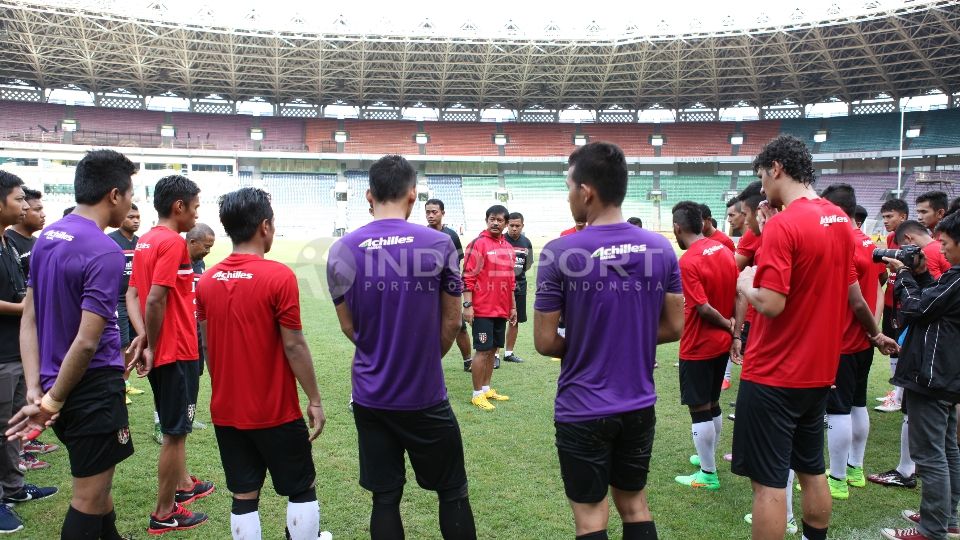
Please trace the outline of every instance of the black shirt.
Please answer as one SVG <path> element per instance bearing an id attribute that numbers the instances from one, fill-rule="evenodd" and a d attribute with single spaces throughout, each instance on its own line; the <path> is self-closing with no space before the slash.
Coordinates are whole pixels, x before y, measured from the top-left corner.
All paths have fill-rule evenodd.
<path id="1" fill-rule="evenodd" d="M 19 303 L 26 290 L 26 279 L 22 272 L 19 254 L 12 242 L 0 242 L 0 300 L 13 303 Z M 17 315 L 5 315 L 0 315 L 0 363 L 20 362 L 19 334 L 21 317 Z"/>
<path id="2" fill-rule="evenodd" d="M 120 230 L 117 230 L 107 235 L 116 242 L 123 252 L 125 259 L 125 266 L 119 290 L 119 301 L 125 304 L 125 297 L 128 287 L 130 277 L 132 273 L 132 264 L 137 242 L 139 238 L 136 234 L 129 241 Z"/>
<path id="3" fill-rule="evenodd" d="M 25 278 L 29 278 L 29 262 L 32 249 L 36 241 L 36 237 L 30 236 L 26 237 L 17 232 L 13 228 L 9 228 L 4 232 L 7 239 L 12 242 L 19 254 L 19 261 Z"/>
<path id="4" fill-rule="evenodd" d="M 448 234 L 451 238 L 456 249 L 458 253 L 458 263 L 461 263 L 464 257 L 462 245 L 459 237 L 457 233 L 452 229 L 446 226 L 442 226 L 441 232 Z"/>
<path id="5" fill-rule="evenodd" d="M 526 272 L 531 268 L 533 259 L 533 246 L 529 239 L 521 233 L 520 237 L 515 240 L 508 234 L 504 235 L 505 239 L 514 247 L 515 255 L 515 270 L 517 286 L 518 289 L 526 287 Z"/>

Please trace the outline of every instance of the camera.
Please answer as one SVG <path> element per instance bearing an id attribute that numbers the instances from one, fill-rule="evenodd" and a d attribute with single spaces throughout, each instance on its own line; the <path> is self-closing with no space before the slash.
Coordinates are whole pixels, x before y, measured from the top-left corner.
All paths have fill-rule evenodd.
<path id="1" fill-rule="evenodd" d="M 897 249 L 888 249 L 878 248 L 873 251 L 873 262 L 884 262 L 883 259 L 886 258 L 895 259 L 901 262 L 908 268 L 912 269 L 917 266 L 922 249 L 915 245 L 907 245 Z"/>

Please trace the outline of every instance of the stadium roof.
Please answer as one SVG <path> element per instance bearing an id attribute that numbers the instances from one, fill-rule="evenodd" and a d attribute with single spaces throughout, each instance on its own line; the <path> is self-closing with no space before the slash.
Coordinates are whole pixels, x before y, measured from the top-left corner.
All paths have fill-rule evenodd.
<path id="1" fill-rule="evenodd" d="M 960 2 L 943 0 L 861 1 L 857 10 L 842 10 L 835 1 L 822 14 L 793 10 L 783 19 L 762 15 L 753 20 L 704 25 L 694 13 L 683 30 L 663 19 L 659 26 L 607 28 L 610 22 L 587 24 L 574 31 L 549 24 L 534 33 L 508 23 L 494 32 L 465 23 L 454 32 L 424 20 L 415 27 L 353 25 L 337 15 L 319 26 L 295 12 L 286 13 L 283 25 L 254 11 L 237 10 L 232 18 L 221 18 L 202 3 L 187 17 L 170 13 L 164 2 L 105 0 L 0 0 L 0 78 L 45 88 L 73 87 L 92 92 L 126 91 L 145 96 L 171 94 L 199 99 L 212 94 L 238 101 L 259 97 L 274 103 L 345 104 L 448 108 L 643 109 L 657 106 L 674 109 L 772 105 L 786 101 L 807 104 L 836 99 L 847 102 L 873 99 L 882 93 L 898 99 L 937 90 L 949 94 L 960 92 Z"/>

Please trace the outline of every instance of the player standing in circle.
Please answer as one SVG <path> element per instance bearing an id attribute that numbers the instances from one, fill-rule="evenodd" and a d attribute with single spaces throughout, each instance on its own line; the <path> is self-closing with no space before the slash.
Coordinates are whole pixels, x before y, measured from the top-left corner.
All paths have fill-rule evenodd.
<path id="1" fill-rule="evenodd" d="M 320 516 L 315 487 L 315 471 L 310 443 L 322 432 L 325 418 L 309 349 L 302 332 L 298 284 L 294 273 L 283 264 L 263 258 L 272 246 L 275 229 L 269 194 L 256 188 L 244 188 L 220 197 L 220 220 L 233 245 L 233 252 L 201 277 L 197 287 L 197 315 L 205 345 L 212 389 L 210 409 L 228 487 L 233 494 L 230 525 L 234 540 L 260 539 L 259 497 L 268 470 L 277 493 L 288 498 L 286 521 L 288 538 L 295 540 L 317 540 L 319 532 Z M 307 414 L 313 433 L 309 433 L 301 411 L 296 386 L 298 380 L 308 398 Z"/>
<path id="2" fill-rule="evenodd" d="M 590 224 L 579 232 L 548 242 L 539 258 L 533 339 L 540 355 L 562 357 L 555 407 L 556 442 L 565 492 L 574 514 L 576 537 L 580 540 L 606 540 L 609 512 L 607 497 L 609 488 L 623 523 L 624 540 L 656 539 L 656 528 L 648 507 L 646 486 L 654 435 L 656 394 L 652 375 L 657 344 L 679 340 L 683 325 L 683 303 L 679 266 L 671 244 L 665 237 L 625 222 L 621 209 L 627 188 L 627 164 L 623 153 L 615 144 L 590 142 L 570 155 L 567 181 L 568 197 L 574 220 Z M 557 334 L 561 315 L 566 323 L 566 337 Z"/>
<path id="3" fill-rule="evenodd" d="M 430 199 L 425 204 L 425 213 L 428 227 L 445 233 L 450 237 L 458 254 L 458 269 L 463 257 L 463 250 L 460 238 L 456 231 L 443 224 L 443 219 L 445 216 L 445 207 L 443 201 L 436 199 Z M 470 372 L 471 366 L 471 344 L 466 321 L 462 321 L 461 328 L 456 339 L 456 343 L 460 351 L 464 366 L 464 371 Z"/>
<path id="4" fill-rule="evenodd" d="M 518 212 L 512 212 L 508 217 L 506 240 L 514 248 L 515 258 L 515 265 L 516 287 L 514 295 L 517 312 L 517 323 L 508 327 L 507 331 L 504 361 L 518 363 L 522 363 L 523 359 L 514 354 L 520 324 L 527 322 L 527 285 L 526 272 L 531 268 L 534 255 L 532 243 L 523 233 L 524 223 L 524 216 Z"/>
<path id="5" fill-rule="evenodd" d="M 460 297 L 462 289 L 457 252 L 449 235 L 407 222 L 416 201 L 416 171 L 404 157 L 388 154 L 370 168 L 370 187 L 366 195 L 373 208 L 374 220 L 340 239 L 331 249 L 327 267 L 329 285 L 343 334 L 356 346 L 352 370 L 353 408 L 358 437 L 361 486 L 374 494 L 369 529 L 372 540 L 391 540 L 405 537 L 399 508 L 406 476 L 404 453 L 408 455 L 419 486 L 438 493 L 440 530 L 444 540 L 475 540 L 476 531 L 468 494 L 461 431 L 448 400 L 441 359 L 453 344 L 461 323 Z"/>

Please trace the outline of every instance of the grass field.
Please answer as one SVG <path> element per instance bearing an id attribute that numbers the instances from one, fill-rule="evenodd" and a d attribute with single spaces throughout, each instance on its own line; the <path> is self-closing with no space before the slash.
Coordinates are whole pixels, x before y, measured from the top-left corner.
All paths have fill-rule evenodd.
<path id="1" fill-rule="evenodd" d="M 521 327 L 517 352 L 528 361 L 523 364 L 506 364 L 494 375 L 494 386 L 512 398 L 488 414 L 469 405 L 471 386 L 455 347 L 444 360 L 447 388 L 462 430 L 471 498 L 480 539 L 560 539 L 573 537 L 573 521 L 563 493 L 553 441 L 552 408 L 560 365 L 533 352 L 531 323 Z M 270 257 L 292 265 L 301 279 L 302 311 L 306 335 L 311 346 L 328 421 L 323 434 L 313 445 L 323 529 L 330 530 L 338 540 L 368 538 L 369 494 L 359 487 L 355 428 L 348 407 L 352 347 L 340 332 L 332 305 L 321 288 L 323 271 L 320 255 L 329 241 L 310 243 L 279 239 Z M 659 399 L 657 406 L 658 423 L 648 486 L 650 505 L 662 539 L 728 540 L 749 538 L 750 531 L 742 516 L 750 509 L 751 494 L 748 480 L 732 475 L 726 462 L 720 466 L 721 491 L 695 492 L 674 482 L 673 476 L 692 472 L 687 458 L 693 452 L 688 411 L 679 402 L 676 343 L 658 349 L 659 368 L 655 373 Z M 155 503 L 157 445 L 151 441 L 153 406 L 147 381 L 136 381 L 147 393 L 135 398 L 129 409 L 136 454 L 118 467 L 114 485 L 119 530 L 134 538 L 146 538 L 147 518 Z M 850 501 L 835 501 L 830 538 L 837 539 L 879 538 L 879 527 L 906 524 L 898 517 L 900 510 L 919 506 L 919 491 L 886 489 L 869 483 L 865 489 L 851 489 Z M 168 538 L 229 538 L 230 494 L 226 489 L 213 429 L 193 433 L 188 442 L 188 463 L 192 473 L 217 483 L 217 493 L 190 506 L 211 516 L 209 523 L 194 531 L 167 534 Z M 56 539 L 70 498 L 69 466 L 65 450 L 44 456 L 53 465 L 50 469 L 27 473 L 29 483 L 58 486 L 63 491 L 54 498 L 16 507 L 27 527 L 15 538 Z M 408 470 L 408 484 L 401 509 L 408 539 L 439 539 L 436 496 L 419 488 Z M 901 415 L 871 412 L 871 432 L 865 465 L 868 473 L 884 471 L 897 464 Z M 274 493 L 269 481 L 260 499 L 264 538 L 283 539 L 286 501 Z M 887 358 L 877 356 L 871 378 L 870 399 L 887 391 L 889 374 Z M 209 379 L 204 375 L 197 418 L 209 423 Z M 229 240 L 221 238 L 208 260 L 208 267 L 229 253 Z M 729 452 L 733 423 L 726 420 L 719 450 Z M 727 403 L 735 400 L 737 384 L 723 395 L 724 416 L 731 411 Z M 620 538 L 620 525 L 614 510 L 610 523 L 611 538 Z M 43 439 L 55 443 L 53 432 L 46 432 Z M 794 502 L 799 516 L 800 497 Z"/>

